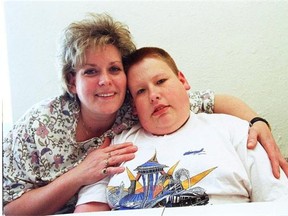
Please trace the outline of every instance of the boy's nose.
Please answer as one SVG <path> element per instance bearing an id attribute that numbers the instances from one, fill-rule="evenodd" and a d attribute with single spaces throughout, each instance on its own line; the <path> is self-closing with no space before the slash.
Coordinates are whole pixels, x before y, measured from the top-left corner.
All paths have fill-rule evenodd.
<path id="1" fill-rule="evenodd" d="M 150 96 L 150 102 L 152 103 L 160 99 L 160 98 L 159 94 L 155 93 L 151 93 Z"/>

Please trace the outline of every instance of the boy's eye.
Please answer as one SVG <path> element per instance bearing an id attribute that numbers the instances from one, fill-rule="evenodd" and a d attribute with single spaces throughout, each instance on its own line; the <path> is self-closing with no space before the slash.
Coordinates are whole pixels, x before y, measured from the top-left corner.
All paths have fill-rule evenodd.
<path id="1" fill-rule="evenodd" d="M 135 93 L 138 95 L 144 93 L 145 90 L 144 89 L 140 89 Z"/>
<path id="2" fill-rule="evenodd" d="M 156 82 L 157 84 L 161 84 L 165 82 L 167 80 L 165 79 L 161 79 Z"/>

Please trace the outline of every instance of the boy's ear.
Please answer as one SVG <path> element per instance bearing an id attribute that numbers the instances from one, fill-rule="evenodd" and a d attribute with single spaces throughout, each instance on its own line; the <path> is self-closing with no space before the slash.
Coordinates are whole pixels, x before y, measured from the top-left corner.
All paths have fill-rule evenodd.
<path id="1" fill-rule="evenodd" d="M 180 70 L 178 73 L 178 78 L 180 81 L 184 86 L 185 90 L 189 90 L 191 88 L 187 80 L 184 75 Z"/>
<path id="2" fill-rule="evenodd" d="M 76 76 L 75 78 L 76 74 L 73 72 L 69 72 L 67 75 L 68 87 L 70 92 L 74 94 L 75 94 L 77 93 L 76 88 Z"/>

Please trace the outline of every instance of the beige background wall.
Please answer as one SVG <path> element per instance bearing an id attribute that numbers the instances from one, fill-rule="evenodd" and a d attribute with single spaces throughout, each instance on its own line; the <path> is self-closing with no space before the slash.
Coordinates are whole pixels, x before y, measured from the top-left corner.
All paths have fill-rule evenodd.
<path id="1" fill-rule="evenodd" d="M 4 6 L 7 40 L 8 62 L 8 69 L 11 85 L 11 97 L 13 116 L 12 121 L 16 121 L 29 107 L 40 100 L 60 93 L 57 65 L 57 43 L 61 30 L 72 21 L 82 19 L 87 12 L 107 12 L 117 19 L 125 23 L 129 26 L 138 47 L 145 46 L 159 46 L 166 49 L 175 58 L 179 68 L 185 73 L 193 89 L 211 89 L 218 93 L 227 93 L 241 98 L 271 123 L 274 135 L 284 155 L 288 158 L 288 21 L 288 1 L 253 1 L 249 0 L 227 1 L 136 1 L 109 1 L 105 0 L 89 1 L 13 1 L 5 0 Z M 4 121 L 4 134 L 9 127 L 9 119 Z M 4 106 L 10 105 L 5 97 Z M 9 113 L 5 110 L 4 116 L 9 116 Z"/>

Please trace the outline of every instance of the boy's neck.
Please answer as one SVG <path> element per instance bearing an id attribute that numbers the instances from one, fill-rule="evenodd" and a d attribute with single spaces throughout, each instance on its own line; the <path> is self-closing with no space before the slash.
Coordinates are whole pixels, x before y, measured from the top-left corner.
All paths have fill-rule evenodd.
<path id="1" fill-rule="evenodd" d="M 150 133 L 154 136 L 163 136 L 172 134 L 176 132 L 182 128 L 188 121 L 190 117 L 191 113 L 189 115 L 182 125 L 175 130 L 169 133 L 158 134 L 154 134 L 150 132 L 148 133 Z"/>

